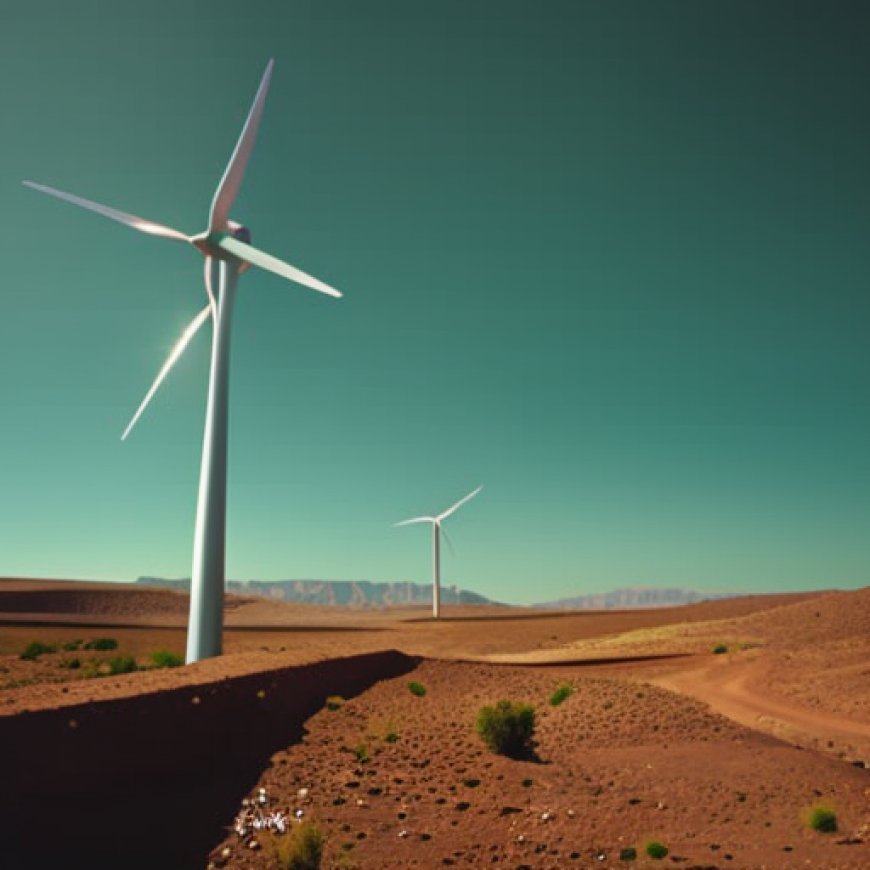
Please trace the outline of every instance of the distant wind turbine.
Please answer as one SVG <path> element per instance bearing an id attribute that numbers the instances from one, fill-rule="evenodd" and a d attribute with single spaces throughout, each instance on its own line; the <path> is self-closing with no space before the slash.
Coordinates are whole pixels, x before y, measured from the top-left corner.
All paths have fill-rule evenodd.
<path id="1" fill-rule="evenodd" d="M 433 618 L 440 619 L 440 537 L 442 521 L 454 513 L 460 507 L 474 497 L 483 489 L 482 485 L 436 516 L 424 516 L 412 518 L 396 523 L 394 527 L 406 526 L 412 524 L 428 522 L 432 524 L 433 534 Z M 450 543 L 445 530 L 445 539 Z"/>
<path id="2" fill-rule="evenodd" d="M 250 230 L 229 218 L 229 212 L 239 190 L 255 142 L 272 73 L 273 61 L 269 61 L 238 141 L 212 200 L 207 230 L 193 237 L 171 228 L 47 186 L 24 180 L 23 184 L 149 234 L 192 244 L 204 254 L 204 278 L 208 303 L 186 327 L 121 437 L 125 439 L 172 367 L 199 328 L 210 318 L 213 323 L 211 360 L 195 528 L 186 661 L 190 663 L 221 654 L 225 576 L 225 546 L 228 388 L 231 319 L 238 275 L 253 265 L 335 298 L 343 294 L 306 273 L 250 245 Z M 213 290 L 217 275 L 217 295 Z"/>

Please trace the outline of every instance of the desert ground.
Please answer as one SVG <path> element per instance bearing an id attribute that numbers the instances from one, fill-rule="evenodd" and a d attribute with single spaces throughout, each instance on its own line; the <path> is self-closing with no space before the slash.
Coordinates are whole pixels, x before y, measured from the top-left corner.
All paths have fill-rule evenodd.
<path id="1" fill-rule="evenodd" d="M 286 817 L 290 830 L 310 821 L 324 834 L 323 868 L 499 867 L 869 868 L 870 862 L 870 651 L 870 590 L 754 596 L 655 610 L 552 613 L 505 607 L 445 607 L 443 620 L 432 622 L 425 607 L 358 610 L 284 604 L 263 599 L 226 596 L 225 656 L 189 666 L 156 668 L 154 653 L 183 654 L 188 599 L 181 593 L 129 585 L 0 579 L 0 808 L 3 867 L 272 868 L 287 836 L 250 823 Z M 484 744 L 474 727 L 480 708 L 505 698 L 536 708 L 535 743 L 518 759 L 496 754 Z M 819 804 L 835 812 L 837 831 L 814 831 L 807 816 Z M 50 648 L 25 660 L 20 655 L 35 640 Z M 646 854 L 650 840 L 668 848 L 662 859 Z M 133 673 L 113 673 L 121 660 L 137 663 Z M 112 639 L 114 649 L 99 649 L 98 640 Z"/>

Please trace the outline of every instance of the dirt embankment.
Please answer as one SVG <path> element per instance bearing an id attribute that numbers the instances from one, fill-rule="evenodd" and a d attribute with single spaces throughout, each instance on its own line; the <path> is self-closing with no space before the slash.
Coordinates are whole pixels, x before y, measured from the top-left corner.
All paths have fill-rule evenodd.
<path id="1" fill-rule="evenodd" d="M 239 796 L 249 788 L 274 752 L 301 738 L 304 721 L 323 705 L 326 696 L 335 692 L 350 698 L 378 680 L 411 671 L 417 660 L 396 652 L 384 652 L 327 661 L 126 698 L 0 717 L 0 764 L 3 786 L 0 796 L 0 816 L 3 820 L 3 867 L 87 866 L 91 868 L 177 868 L 183 870 L 202 866 L 209 848 L 220 839 L 235 811 Z"/>

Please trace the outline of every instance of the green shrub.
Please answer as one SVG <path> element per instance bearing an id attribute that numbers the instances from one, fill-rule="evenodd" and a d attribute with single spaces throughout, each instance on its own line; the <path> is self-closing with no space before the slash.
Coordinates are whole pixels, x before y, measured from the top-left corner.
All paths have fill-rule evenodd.
<path id="1" fill-rule="evenodd" d="M 668 855 L 669 851 L 665 845 L 657 841 L 654 840 L 647 843 L 645 849 L 648 856 L 656 860 L 662 859 Z"/>
<path id="2" fill-rule="evenodd" d="M 519 757 L 531 751 L 531 743 L 535 726 L 535 709 L 530 705 L 500 699 L 495 706 L 484 706 L 479 712 L 476 725 L 478 734 L 493 751 L 511 757 Z"/>
<path id="3" fill-rule="evenodd" d="M 408 684 L 408 687 L 411 693 L 418 697 L 422 697 L 425 696 L 427 691 L 425 686 L 418 682 L 413 681 Z"/>
<path id="4" fill-rule="evenodd" d="M 717 644 L 712 650 L 713 654 L 720 655 L 728 652 L 728 646 L 724 644 Z"/>
<path id="5" fill-rule="evenodd" d="M 359 763 L 366 763 L 370 760 L 370 756 L 367 744 L 361 743 L 351 749 L 356 758 Z"/>
<path id="6" fill-rule="evenodd" d="M 324 837 L 317 825 L 311 822 L 305 821 L 297 824 L 292 824 L 288 832 L 282 835 L 271 834 L 269 838 L 270 850 L 280 870 L 319 870 L 323 853 Z"/>
<path id="7" fill-rule="evenodd" d="M 109 651 L 117 649 L 118 645 L 117 639 L 109 638 L 99 638 L 88 641 L 84 646 L 84 649 L 88 650 L 103 651 Z"/>
<path id="8" fill-rule="evenodd" d="M 75 670 L 79 669 L 81 666 L 81 661 L 77 656 L 72 658 L 65 658 L 60 661 L 59 666 L 66 669 Z"/>
<path id="9" fill-rule="evenodd" d="M 120 656 L 108 660 L 109 672 L 110 675 L 116 675 L 135 672 L 138 668 L 135 658 L 128 656 Z"/>
<path id="10" fill-rule="evenodd" d="M 345 702 L 345 699 L 339 695 L 327 696 L 325 704 L 328 710 L 335 711 L 341 708 Z"/>
<path id="11" fill-rule="evenodd" d="M 550 698 L 550 704 L 553 706 L 557 706 L 564 702 L 573 692 L 573 687 L 567 684 L 563 684 L 558 687 Z"/>
<path id="12" fill-rule="evenodd" d="M 79 650 L 83 642 L 82 640 L 76 640 L 63 643 L 61 647 L 63 651 L 75 651 Z"/>
<path id="13" fill-rule="evenodd" d="M 180 656 L 170 651 L 164 650 L 158 650 L 151 654 L 150 658 L 155 668 L 170 668 L 180 666 L 184 664 L 184 659 Z"/>
<path id="14" fill-rule="evenodd" d="M 31 641 L 20 655 L 20 659 L 33 661 L 37 660 L 40 655 L 48 653 L 54 653 L 57 649 L 56 645 L 45 644 L 39 641 Z"/>
<path id="15" fill-rule="evenodd" d="M 637 856 L 637 850 L 633 847 L 629 847 L 621 849 L 619 856 L 619 860 L 628 862 L 636 860 Z"/>
<path id="16" fill-rule="evenodd" d="M 807 823 L 809 827 L 816 831 L 826 833 L 836 832 L 838 829 L 836 814 L 832 808 L 825 804 L 820 803 L 815 805 L 808 811 L 807 818 Z"/>
<path id="17" fill-rule="evenodd" d="M 398 732 L 394 730 L 389 730 L 384 737 L 385 742 L 390 743 L 394 743 L 399 740 L 399 736 Z"/>

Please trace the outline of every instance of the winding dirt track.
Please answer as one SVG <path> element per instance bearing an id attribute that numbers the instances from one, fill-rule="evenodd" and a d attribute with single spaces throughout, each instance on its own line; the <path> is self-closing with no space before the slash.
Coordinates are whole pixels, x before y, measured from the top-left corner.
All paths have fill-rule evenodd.
<path id="1" fill-rule="evenodd" d="M 678 670 L 645 679 L 650 683 L 705 702 L 715 711 L 743 725 L 765 731 L 799 745 L 838 745 L 845 751 L 860 754 L 862 758 L 870 759 L 870 723 L 859 721 L 827 711 L 809 709 L 791 702 L 786 698 L 754 690 L 752 683 L 765 675 L 766 665 L 762 656 L 748 661 L 717 660 L 704 666 Z"/>

